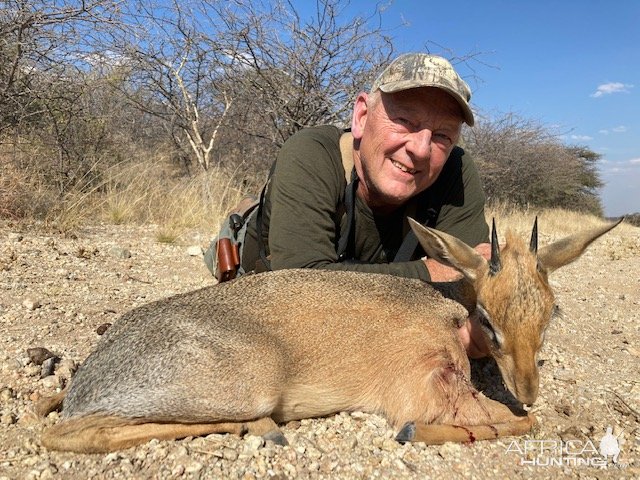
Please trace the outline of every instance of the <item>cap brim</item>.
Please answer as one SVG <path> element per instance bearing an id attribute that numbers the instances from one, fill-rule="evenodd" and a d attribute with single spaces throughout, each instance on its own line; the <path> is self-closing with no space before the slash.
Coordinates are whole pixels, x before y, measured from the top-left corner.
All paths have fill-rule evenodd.
<path id="1" fill-rule="evenodd" d="M 475 121 L 473 113 L 467 101 L 456 91 L 441 84 L 425 82 L 420 82 L 404 80 L 405 81 L 392 82 L 378 86 L 378 88 L 385 93 L 391 93 L 415 88 L 426 87 L 431 87 L 438 88 L 445 91 L 451 95 L 457 102 L 460 105 L 465 123 L 470 126 L 474 126 Z"/>

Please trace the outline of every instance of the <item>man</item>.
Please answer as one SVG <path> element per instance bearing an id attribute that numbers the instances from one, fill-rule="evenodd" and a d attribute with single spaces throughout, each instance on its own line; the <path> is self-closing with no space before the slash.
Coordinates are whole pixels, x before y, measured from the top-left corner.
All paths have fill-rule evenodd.
<path id="1" fill-rule="evenodd" d="M 473 126 L 474 120 L 469 104 L 470 89 L 445 58 L 415 53 L 399 56 L 376 79 L 369 93 L 360 93 L 355 102 L 350 133 L 328 126 L 305 129 L 292 136 L 283 146 L 277 158 L 260 213 L 250 216 L 242 254 L 242 266 L 246 272 L 257 269 L 316 268 L 383 273 L 434 281 L 448 281 L 458 277 L 457 272 L 430 259 L 421 259 L 425 252 L 409 243 L 408 256 L 403 241 L 409 230 L 407 216 L 411 216 L 461 239 L 487 255 L 488 228 L 484 216 L 484 195 L 475 165 L 457 144 L 463 122 Z M 460 329 L 460 336 L 470 356 L 477 357 L 487 353 L 476 324 L 468 323 Z M 353 173 L 345 176 L 345 165 L 353 166 Z M 406 261 L 397 261 L 397 253 L 402 250 Z M 268 255 L 270 266 L 260 259 Z"/>

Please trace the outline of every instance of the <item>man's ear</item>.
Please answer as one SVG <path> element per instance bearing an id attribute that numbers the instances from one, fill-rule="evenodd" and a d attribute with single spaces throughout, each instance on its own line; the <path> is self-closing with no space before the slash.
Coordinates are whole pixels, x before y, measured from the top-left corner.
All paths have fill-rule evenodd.
<path id="1" fill-rule="evenodd" d="M 366 121 L 369 110 L 367 103 L 370 97 L 366 92 L 360 92 L 357 97 L 354 105 L 351 126 L 351 132 L 355 140 L 361 140 Z"/>

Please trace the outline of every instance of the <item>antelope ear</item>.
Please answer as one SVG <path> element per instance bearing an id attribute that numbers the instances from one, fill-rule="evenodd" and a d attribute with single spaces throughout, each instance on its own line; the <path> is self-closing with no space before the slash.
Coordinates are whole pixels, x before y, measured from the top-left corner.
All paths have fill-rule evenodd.
<path id="1" fill-rule="evenodd" d="M 592 242 L 618 225 L 624 220 L 624 216 L 616 222 L 603 226 L 590 229 L 564 238 L 540 249 L 538 253 L 538 261 L 541 267 L 549 273 L 570 263 L 578 258 Z"/>
<path id="2" fill-rule="evenodd" d="M 423 226 L 412 218 L 408 218 L 410 225 L 417 237 L 421 245 L 429 257 L 434 259 L 461 272 L 468 280 L 473 281 L 479 276 L 480 272 L 485 272 L 488 268 L 488 262 L 478 253 L 472 248 L 457 238 L 443 232 Z"/>

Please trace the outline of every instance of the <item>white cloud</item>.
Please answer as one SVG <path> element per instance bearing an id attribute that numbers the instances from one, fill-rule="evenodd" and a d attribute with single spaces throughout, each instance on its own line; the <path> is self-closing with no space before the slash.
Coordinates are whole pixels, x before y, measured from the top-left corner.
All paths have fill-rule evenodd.
<path id="1" fill-rule="evenodd" d="M 637 172 L 640 165 L 640 157 L 622 161 L 615 161 L 601 160 L 597 163 L 599 163 L 601 173 L 605 175 L 630 174 L 633 172 Z"/>
<path id="2" fill-rule="evenodd" d="M 571 135 L 571 139 L 573 140 L 582 141 L 586 141 L 593 140 L 593 138 L 587 135 Z"/>
<path id="3" fill-rule="evenodd" d="M 598 131 L 598 133 L 604 135 L 608 135 L 613 132 L 614 133 L 624 133 L 628 131 L 627 127 L 623 125 L 622 125 L 609 129 L 602 129 Z"/>
<path id="4" fill-rule="evenodd" d="M 630 88 L 635 86 L 631 84 L 625 84 L 618 82 L 609 82 L 598 86 L 596 91 L 589 96 L 596 98 L 606 95 L 617 93 L 628 93 Z"/>

